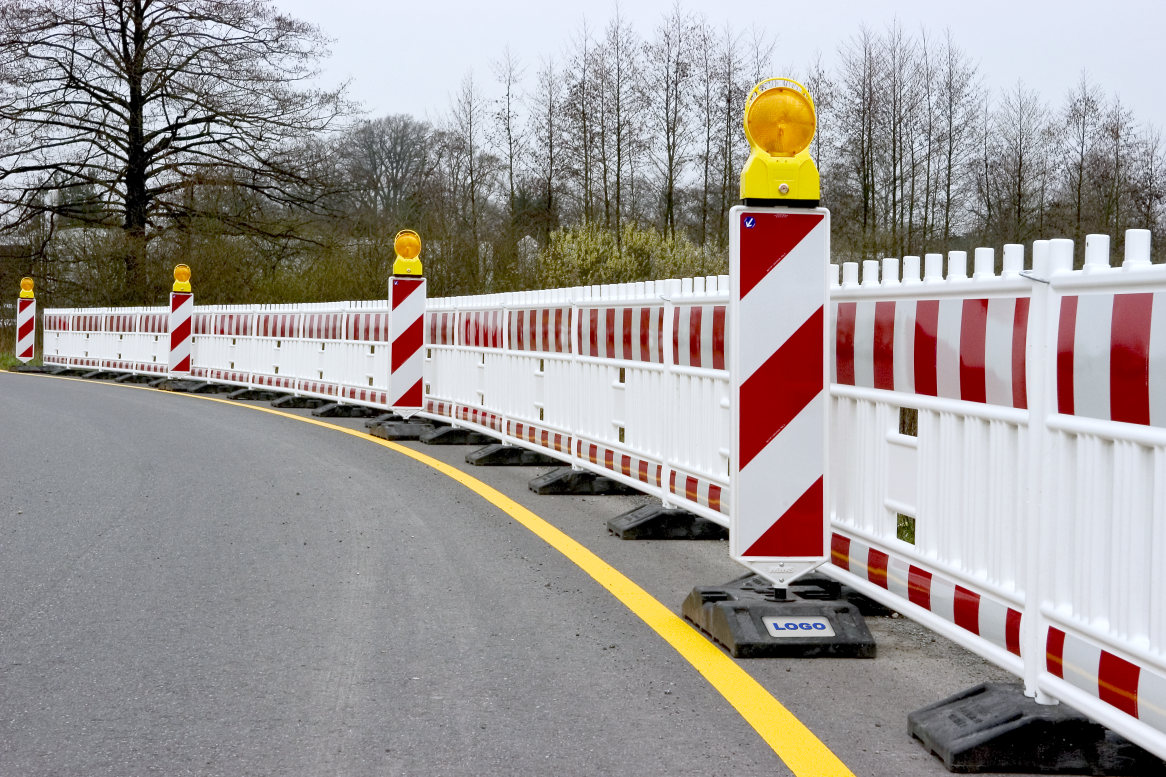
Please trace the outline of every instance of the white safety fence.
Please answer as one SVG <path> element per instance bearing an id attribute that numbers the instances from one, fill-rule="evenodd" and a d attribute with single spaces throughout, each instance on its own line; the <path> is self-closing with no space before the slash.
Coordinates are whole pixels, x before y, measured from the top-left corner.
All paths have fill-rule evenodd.
<path id="1" fill-rule="evenodd" d="M 868 263 L 859 285 L 857 264 L 844 264 L 842 283 L 831 293 L 835 355 L 831 389 L 833 562 L 825 571 L 1023 677 L 1029 694 L 1063 701 L 1166 758 L 1166 577 L 1159 562 L 1166 549 L 1166 265 L 1151 265 L 1148 233 L 1130 231 L 1123 266 L 1110 268 L 1108 236 L 1089 236 L 1084 271 L 1072 271 L 1073 243 L 1062 239 L 1035 243 L 1032 271 L 1024 274 L 1023 246 L 1005 246 L 1002 276 L 994 275 L 992 249 L 977 249 L 970 279 L 963 252 L 952 252 L 944 279 L 940 254 L 920 258 L 904 257 L 902 279 L 896 259 Z"/>
<path id="2" fill-rule="evenodd" d="M 633 486 L 726 526 L 728 522 L 728 376 L 724 352 L 728 276 L 429 300 L 427 327 L 424 416 L 448 419 Z"/>
<path id="3" fill-rule="evenodd" d="M 859 285 L 857 264 L 846 264 L 832 288 L 831 474 L 832 562 L 823 571 L 945 635 L 1023 678 L 1030 694 L 1062 700 L 1166 758 L 1166 409 L 1166 265 L 1150 266 L 1148 234 L 1131 230 L 1122 268 L 1109 268 L 1107 237 L 1089 236 L 1086 270 L 1073 272 L 1071 241 L 1037 241 L 1030 272 L 1024 273 L 1023 246 L 1005 246 L 1002 276 L 995 275 L 992 249 L 977 249 L 970 278 L 963 252 L 950 253 L 946 278 L 941 255 L 893 260 L 867 262 Z M 619 480 L 720 523 L 728 524 L 729 382 L 724 347 L 729 278 L 716 277 L 430 300 L 426 320 L 423 416 L 448 420 Z M 384 407 L 389 360 L 387 302 L 195 308 L 194 376 Z M 151 309 L 45 310 L 45 362 L 69 366 L 165 373 L 165 307 Z"/>

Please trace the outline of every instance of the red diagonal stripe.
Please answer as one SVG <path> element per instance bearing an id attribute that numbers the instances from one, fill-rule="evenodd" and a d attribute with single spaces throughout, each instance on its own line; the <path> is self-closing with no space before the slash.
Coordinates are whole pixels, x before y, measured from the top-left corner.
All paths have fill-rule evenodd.
<path id="1" fill-rule="evenodd" d="M 822 556 L 824 539 L 823 530 L 823 481 L 821 477 L 746 551 L 745 556 Z"/>
<path id="2" fill-rule="evenodd" d="M 189 317 L 178 323 L 178 324 L 171 334 L 171 348 L 189 339 L 190 335 L 191 322 Z"/>
<path id="3" fill-rule="evenodd" d="M 823 219 L 823 215 L 813 214 L 742 213 L 740 217 L 740 258 L 741 285 L 740 298 L 744 299 L 756 285 L 778 265 Z M 746 228 L 743 223 L 746 216 L 757 220 L 754 228 Z"/>
<path id="4" fill-rule="evenodd" d="M 394 278 L 392 288 L 392 308 L 394 310 L 418 288 L 424 280 L 420 279 L 406 279 Z"/>
<path id="5" fill-rule="evenodd" d="M 33 331 L 35 327 L 35 318 L 30 317 L 20 324 L 18 331 L 18 341 L 28 337 Z"/>
<path id="6" fill-rule="evenodd" d="M 422 317 L 418 317 L 410 325 L 392 344 L 392 362 L 391 371 L 394 372 L 422 347 L 423 331 Z"/>
<path id="7" fill-rule="evenodd" d="M 415 384 L 402 395 L 398 400 L 397 405 L 405 407 L 420 407 L 423 400 L 422 385 L 422 381 L 418 380 Z"/>
<path id="8" fill-rule="evenodd" d="M 823 308 L 819 308 L 767 361 L 743 382 L 740 389 L 741 417 L 750 419 L 750 423 L 741 425 L 740 442 L 740 468 L 744 469 L 797 415 L 813 398 L 823 391 Z"/>

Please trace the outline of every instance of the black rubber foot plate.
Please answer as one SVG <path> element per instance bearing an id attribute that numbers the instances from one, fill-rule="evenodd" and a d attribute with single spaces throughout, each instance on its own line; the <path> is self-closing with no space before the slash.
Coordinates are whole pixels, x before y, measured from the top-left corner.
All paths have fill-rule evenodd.
<path id="1" fill-rule="evenodd" d="M 211 383 L 207 382 L 190 390 L 190 393 L 201 394 L 229 394 L 234 392 L 236 387 L 231 385 L 225 384 Z"/>
<path id="2" fill-rule="evenodd" d="M 476 431 L 450 426 L 436 428 L 431 432 L 422 435 L 419 441 L 432 445 L 484 445 L 498 443 L 497 439 Z"/>
<path id="3" fill-rule="evenodd" d="M 229 393 L 228 398 L 235 400 L 246 400 L 271 401 L 284 397 L 286 393 L 264 389 L 244 388 L 240 388 Z"/>
<path id="4" fill-rule="evenodd" d="M 760 576 L 748 575 L 721 586 L 694 588 L 682 606 L 682 615 L 737 658 L 819 658 L 876 658 L 876 645 L 857 606 L 844 600 L 825 598 L 842 594 L 839 585 L 829 582 L 799 581 L 788 589 L 788 600 L 777 602 L 772 595 L 773 584 Z"/>
<path id="5" fill-rule="evenodd" d="M 494 444 L 469 453 L 465 457 L 466 463 L 479 466 L 551 466 L 562 465 L 561 461 L 541 453 L 517 446 Z"/>
<path id="6" fill-rule="evenodd" d="M 294 409 L 314 409 L 330 403 L 330 401 L 314 397 L 309 397 L 293 395 L 288 395 L 272 401 L 270 406 L 274 407 Z"/>
<path id="7" fill-rule="evenodd" d="M 562 467 L 530 480 L 528 485 L 531 490 L 540 495 L 634 495 L 640 493 L 635 489 L 620 482 L 588 471 L 573 470 L 569 467 Z"/>
<path id="8" fill-rule="evenodd" d="M 391 413 L 383 413 L 365 422 L 365 428 L 370 428 L 388 422 L 399 422 L 403 420 L 403 418 L 397 414 L 389 412 Z"/>
<path id="9" fill-rule="evenodd" d="M 195 380 L 171 379 L 164 379 L 162 382 L 152 385 L 163 390 L 168 391 L 184 393 L 195 393 L 195 389 L 209 385 L 203 382 Z"/>
<path id="10" fill-rule="evenodd" d="M 908 715 L 908 732 L 941 759 L 949 771 L 960 773 L 1007 773 L 1166 776 L 1166 763 L 1066 705 L 1041 705 L 1025 696 L 1019 684 L 988 683 L 979 685 Z"/>
<path id="11" fill-rule="evenodd" d="M 379 438 L 394 441 L 418 440 L 422 434 L 434 430 L 430 424 L 402 422 L 398 423 L 386 423 L 370 428 L 370 434 Z"/>
<path id="12" fill-rule="evenodd" d="M 367 406 L 336 403 L 329 403 L 312 410 L 312 415 L 316 417 L 361 418 L 370 418 L 381 415 L 382 411 Z"/>
<path id="13" fill-rule="evenodd" d="M 610 519 L 607 524 L 608 530 L 617 537 L 626 540 L 728 540 L 728 530 L 724 527 L 681 509 L 667 509 L 660 504 L 639 507 Z"/>
<path id="14" fill-rule="evenodd" d="M 140 384 L 148 384 L 152 383 L 154 379 L 148 375 L 129 373 L 124 373 L 113 382 L 119 383 Z"/>

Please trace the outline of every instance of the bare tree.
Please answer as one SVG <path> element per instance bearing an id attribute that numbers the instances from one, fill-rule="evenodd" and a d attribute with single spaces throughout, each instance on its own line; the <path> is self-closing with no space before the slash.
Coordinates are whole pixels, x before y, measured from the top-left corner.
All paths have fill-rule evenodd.
<path id="1" fill-rule="evenodd" d="M 197 198 L 191 196 L 191 183 L 227 183 L 280 206 L 309 207 L 321 203 L 321 181 L 313 180 L 296 150 L 302 140 L 334 127 L 353 108 L 345 101 L 344 88 L 325 90 L 303 87 L 315 77 L 328 43 L 318 28 L 283 15 L 261 0 L 9 0 L 0 7 L 0 123 L 5 137 L 0 149 L 0 200 L 8 229 L 40 214 L 62 215 L 92 223 L 117 224 L 132 238 L 145 240 L 148 229 L 165 227 L 197 213 Z M 131 250 L 125 259 L 128 287 L 137 287 L 140 251 Z M 67 192 L 84 192 L 80 209 L 76 198 L 59 196 Z"/>
<path id="2" fill-rule="evenodd" d="M 423 187 L 428 174 L 428 151 L 432 130 L 428 124 L 403 113 L 361 123 L 349 132 L 340 146 L 340 155 L 349 180 L 348 188 L 360 212 L 369 214 L 376 222 L 388 222 L 401 225 L 419 215 Z"/>
<path id="3" fill-rule="evenodd" d="M 516 183 L 524 149 L 525 139 L 518 111 L 520 102 L 519 90 L 525 70 L 507 45 L 500 58 L 491 64 L 497 83 L 503 92 L 496 102 L 492 132 L 492 144 L 497 150 L 505 168 L 507 187 L 507 200 L 510 220 L 514 221 L 517 215 L 517 194 Z"/>
<path id="4" fill-rule="evenodd" d="M 1096 95 L 1096 87 L 1090 82 L 1087 73 L 1082 72 L 1078 83 L 1068 95 L 1062 116 L 1064 130 L 1062 155 L 1065 159 L 1066 184 L 1071 196 L 1070 204 L 1073 233 L 1080 255 L 1082 251 L 1083 226 L 1086 216 L 1086 201 L 1090 160 L 1097 137 L 1097 131 L 1101 116 L 1102 106 Z"/>
<path id="5" fill-rule="evenodd" d="M 653 40 L 645 45 L 645 66 L 641 87 L 648 110 L 648 124 L 652 137 L 649 147 L 660 179 L 660 227 L 663 234 L 674 237 L 676 230 L 679 187 L 687 165 L 692 133 L 688 118 L 691 106 L 693 29 L 692 21 L 677 3 L 657 27 Z"/>
<path id="6" fill-rule="evenodd" d="M 1019 82 L 1015 88 L 1004 95 L 989 131 L 992 139 L 985 142 L 993 151 L 994 160 L 989 167 L 991 180 L 988 184 L 995 193 L 996 213 L 985 225 L 984 236 L 1007 242 L 1021 242 L 1040 236 L 1044 203 L 1042 194 L 1046 191 L 1044 183 L 1048 174 L 1048 159 L 1050 135 L 1048 109 L 1036 93 Z"/>
<path id="7" fill-rule="evenodd" d="M 564 128 L 564 139 L 572 161 L 571 168 L 579 183 L 577 192 L 580 214 L 585 222 L 595 218 L 595 182 L 596 172 L 595 147 L 597 139 L 595 121 L 599 88 L 597 75 L 596 48 L 593 32 L 584 18 L 568 52 L 566 92 L 564 105 L 567 119 Z"/>
<path id="8" fill-rule="evenodd" d="M 617 250 L 620 246 L 621 232 L 619 226 L 625 216 L 627 201 L 625 194 L 636 154 L 642 142 L 637 130 L 639 114 L 635 92 L 639 71 L 639 43 L 635 32 L 623 17 L 621 7 L 617 4 L 612 18 L 605 30 L 599 66 L 601 106 L 601 153 L 604 182 L 604 224 L 615 230 Z"/>
<path id="9" fill-rule="evenodd" d="M 536 195 L 540 241 L 545 244 L 551 231 L 558 227 L 560 215 L 560 192 L 564 165 L 562 160 L 564 93 L 562 78 L 552 58 L 544 60 L 537 73 L 535 89 L 529 97 L 528 134 L 530 141 L 530 171 Z"/>
<path id="10" fill-rule="evenodd" d="M 1135 147 L 1130 175 L 1131 183 L 1131 208 L 1134 222 L 1141 228 L 1152 230 L 1156 238 L 1161 234 L 1160 227 L 1163 207 L 1166 203 L 1166 159 L 1164 153 L 1161 129 L 1150 127 L 1139 137 Z M 1161 239 L 1155 241 L 1161 254 Z"/>
<path id="11" fill-rule="evenodd" d="M 937 184 L 942 205 L 942 242 L 947 245 L 961 222 L 960 204 L 968 199 L 964 195 L 969 157 L 973 153 L 978 101 L 980 94 L 975 65 L 971 63 L 964 52 L 956 46 L 950 28 L 945 33 L 939 85 L 940 137 L 940 169 Z"/>

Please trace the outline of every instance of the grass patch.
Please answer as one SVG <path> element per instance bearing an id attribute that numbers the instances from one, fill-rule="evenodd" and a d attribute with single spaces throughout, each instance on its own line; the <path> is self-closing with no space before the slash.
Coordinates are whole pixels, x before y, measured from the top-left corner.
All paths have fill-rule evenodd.
<path id="1" fill-rule="evenodd" d="M 6 352 L 0 351 L 0 370 L 8 371 L 16 368 L 22 365 L 22 362 L 16 358 L 13 352 Z M 31 366 L 43 366 L 42 359 L 36 358 L 27 363 Z"/>

